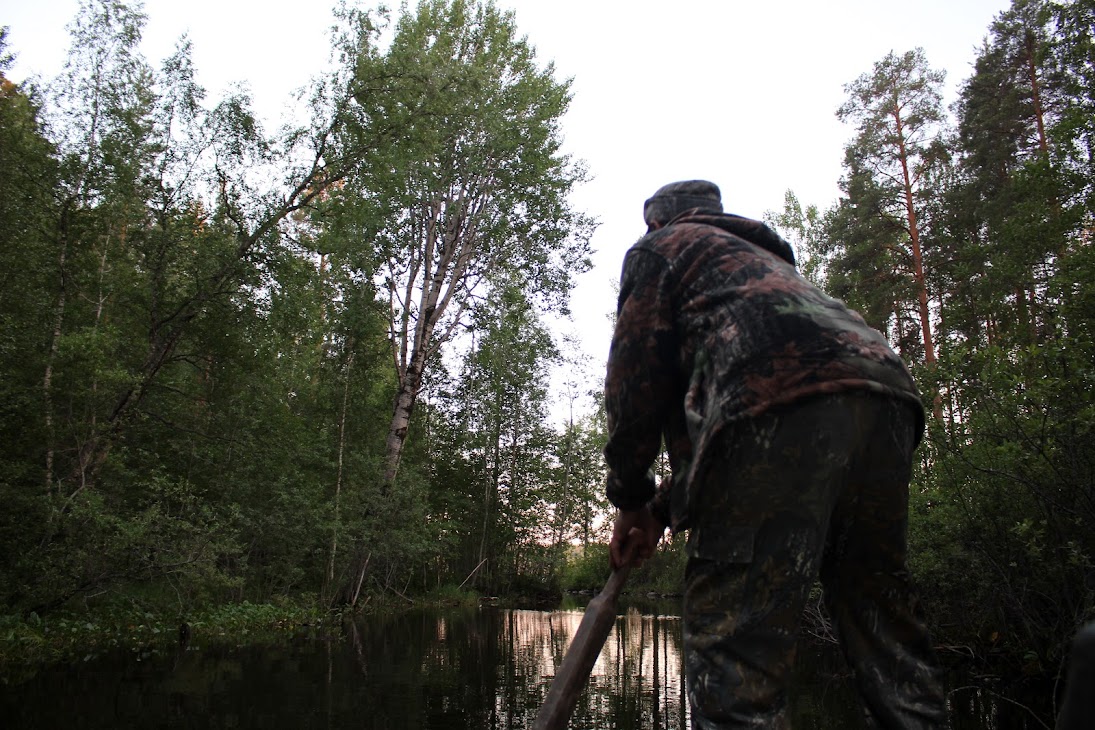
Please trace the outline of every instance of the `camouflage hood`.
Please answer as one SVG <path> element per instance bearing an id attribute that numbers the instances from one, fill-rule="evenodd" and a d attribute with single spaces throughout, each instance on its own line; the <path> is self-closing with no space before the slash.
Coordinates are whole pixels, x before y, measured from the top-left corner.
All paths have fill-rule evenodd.
<path id="1" fill-rule="evenodd" d="M 744 239 L 774 254 L 793 266 L 796 265 L 795 255 L 790 244 L 764 223 L 732 214 L 717 214 L 696 210 L 689 210 L 671 220 L 670 225 L 684 222 L 711 225 Z"/>

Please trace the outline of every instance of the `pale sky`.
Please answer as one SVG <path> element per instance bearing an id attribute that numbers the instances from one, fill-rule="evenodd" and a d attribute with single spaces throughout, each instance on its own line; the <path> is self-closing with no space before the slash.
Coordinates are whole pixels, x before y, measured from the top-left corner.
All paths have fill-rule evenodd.
<path id="1" fill-rule="evenodd" d="M 953 102 L 958 86 L 970 76 L 975 55 L 995 16 L 1010 6 L 1010 0 L 766 0 L 676 0 L 609 2 L 602 0 L 496 0 L 499 7 L 514 9 L 519 29 L 537 49 L 541 64 L 552 60 L 560 77 L 573 77 L 574 100 L 564 122 L 565 152 L 586 162 L 594 179 L 577 191 L 573 202 L 602 222 L 593 238 L 595 269 L 583 276 L 573 296 L 574 321 L 561 329 L 577 332 L 590 358 L 593 379 L 601 379 L 611 333 L 608 316 L 615 306 L 613 288 L 625 250 L 643 233 L 641 203 L 663 183 L 703 177 L 720 185 L 726 211 L 757 218 L 782 208 L 785 190 L 792 189 L 803 204 L 826 208 L 837 199 L 843 149 L 854 133 L 836 119 L 835 111 L 845 99 L 843 88 L 888 53 L 923 47 L 931 67 L 947 71 L 946 103 Z M 295 90 L 326 68 L 332 17 L 326 3 L 266 0 L 147 0 L 144 54 L 156 68 L 183 32 L 191 36 L 198 79 L 213 102 L 232 82 L 247 82 L 259 111 L 273 127 Z M 59 74 L 69 42 L 65 27 L 76 14 L 78 0 L 0 0 L 0 25 L 10 26 L 10 50 L 18 55 L 10 77 L 17 82 L 33 74 L 47 79 Z"/>

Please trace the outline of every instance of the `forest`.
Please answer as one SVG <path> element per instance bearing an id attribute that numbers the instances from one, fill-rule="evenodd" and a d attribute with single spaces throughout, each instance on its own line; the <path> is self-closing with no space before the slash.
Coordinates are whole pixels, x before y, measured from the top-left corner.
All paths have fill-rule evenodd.
<path id="1" fill-rule="evenodd" d="M 136 2 L 85 0 L 71 26 L 72 46 L 63 74 L 47 83 L 12 83 L 8 28 L 0 36 L 0 612 L 12 622 L 133 611 L 180 617 L 200 608 L 249 603 L 357 610 L 464 593 L 532 599 L 599 585 L 607 574 L 602 413 L 571 410 L 560 426 L 549 417 L 549 374 L 564 367 L 570 402 L 601 387 L 545 322 L 566 313 L 575 279 L 589 268 L 596 211 L 576 210 L 570 194 L 590 173 L 562 150 L 561 124 L 573 90 L 517 31 L 513 14 L 477 0 L 428 0 L 396 12 L 342 6 L 334 47 L 339 66 L 299 99 L 303 123 L 264 130 L 244 92 L 211 101 L 197 82 L 187 40 L 156 68 L 137 50 L 146 18 Z M 936 641 L 963 657 L 1002 662 L 1032 674 L 1057 671 L 1075 629 L 1095 613 L 1095 0 L 1017 0 L 992 23 L 953 108 L 942 105 L 942 75 L 920 49 L 890 53 L 848 84 L 837 115 L 850 129 L 838 199 L 828 210 L 800 202 L 792 191 L 767 220 L 797 248 L 802 274 L 852 306 L 888 337 L 918 378 L 929 415 L 911 494 L 910 551 Z M 672 594 L 683 563 L 682 540 L 673 539 L 634 577 L 636 583 Z"/>

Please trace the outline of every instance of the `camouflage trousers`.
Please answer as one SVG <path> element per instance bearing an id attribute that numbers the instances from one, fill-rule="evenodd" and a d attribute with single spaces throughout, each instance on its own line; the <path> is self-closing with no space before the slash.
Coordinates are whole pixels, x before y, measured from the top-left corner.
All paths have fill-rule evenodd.
<path id="1" fill-rule="evenodd" d="M 703 472 L 691 506 L 684 605 L 684 648 L 693 728 L 788 728 L 787 693 L 802 613 L 812 585 L 820 578 L 827 608 L 864 704 L 868 725 L 886 728 L 945 728 L 946 707 L 940 674 L 906 566 L 908 489 L 915 438 L 915 417 L 909 404 L 868 393 L 844 393 L 817 397 L 782 410 L 734 424 L 721 437 L 719 455 Z"/>

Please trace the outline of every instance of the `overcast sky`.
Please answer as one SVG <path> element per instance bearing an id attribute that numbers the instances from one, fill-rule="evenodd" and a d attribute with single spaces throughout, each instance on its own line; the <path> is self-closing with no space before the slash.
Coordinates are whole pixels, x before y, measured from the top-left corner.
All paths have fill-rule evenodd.
<path id="1" fill-rule="evenodd" d="M 785 190 L 792 189 L 803 203 L 827 207 L 836 199 L 844 145 L 854 133 L 834 116 L 844 97 L 843 87 L 889 53 L 923 47 L 931 67 L 947 71 L 947 104 L 970 74 L 975 55 L 995 16 L 1010 6 L 1010 0 L 777 0 L 742 2 L 734 0 L 619 0 L 497 0 L 498 7 L 514 9 L 519 29 L 537 49 L 541 62 L 554 62 L 559 77 L 573 77 L 574 100 L 564 123 L 566 153 L 586 161 L 594 179 L 577 192 L 574 202 L 602 222 L 593 239 L 595 268 L 583 277 L 573 298 L 574 322 L 566 327 L 580 336 L 596 377 L 602 377 L 610 333 L 609 314 L 614 308 L 613 288 L 625 250 L 642 232 L 642 201 L 666 181 L 703 177 L 719 184 L 727 211 L 758 218 L 782 207 Z M 214 101 L 232 82 L 247 82 L 259 110 L 273 125 L 285 109 L 290 93 L 326 68 L 332 17 L 325 2 L 266 0 L 148 0 L 144 52 L 154 67 L 169 54 L 181 33 L 190 34 L 199 81 Z M 65 27 L 77 12 L 78 0 L 1 0 L 0 25 L 10 26 L 10 50 L 18 54 L 11 76 L 16 82 L 34 74 L 48 80 L 60 71 L 69 42 Z"/>

